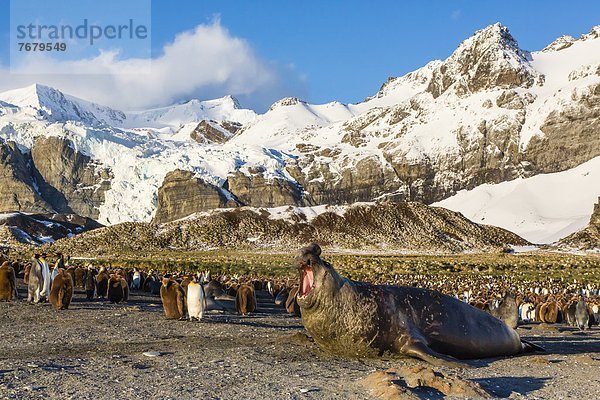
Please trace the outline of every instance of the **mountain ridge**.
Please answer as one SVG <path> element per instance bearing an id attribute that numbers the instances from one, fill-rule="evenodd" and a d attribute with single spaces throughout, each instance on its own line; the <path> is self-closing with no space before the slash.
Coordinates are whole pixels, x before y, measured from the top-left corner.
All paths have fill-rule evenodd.
<path id="1" fill-rule="evenodd" d="M 168 249 L 172 251 L 202 251 L 218 249 L 251 249 L 261 248 L 283 251 L 314 241 L 339 249 L 355 249 L 406 252 L 456 253 L 474 251 L 504 251 L 509 245 L 518 246 L 528 245 L 527 241 L 512 233 L 502 229 L 473 223 L 460 214 L 442 208 L 407 202 L 403 203 L 364 204 L 330 207 L 322 206 L 318 209 L 287 207 L 272 209 L 248 207 L 214 210 L 163 224 L 133 223 L 123 223 L 93 230 L 77 236 L 56 241 L 48 246 L 48 250 L 94 257 L 102 257 L 113 254 L 138 254 L 141 250 L 144 254 Z"/>
<path id="2" fill-rule="evenodd" d="M 176 216 L 168 214 L 173 207 L 165 193 L 168 173 L 177 170 L 188 171 L 194 178 L 187 183 L 199 189 L 189 195 L 208 196 L 205 204 L 225 204 L 213 196 L 222 195 L 242 205 L 260 206 L 342 204 L 383 199 L 432 203 L 485 183 L 496 183 L 567 170 L 600 155 L 600 143 L 592 135 L 599 130 L 597 114 L 600 104 L 600 50 L 597 27 L 566 47 L 530 53 L 521 49 L 506 27 L 495 23 L 462 42 L 446 60 L 436 60 L 401 77 L 388 79 L 376 94 L 357 104 L 310 104 L 294 97 L 276 101 L 264 115 L 241 109 L 235 99 L 228 97 L 210 101 L 193 100 L 169 107 L 133 112 L 122 112 L 82 100 L 78 102 L 68 95 L 54 95 L 56 113 L 38 115 L 11 103 L 15 96 L 0 95 L 0 138 L 15 143 L 25 157 L 17 167 L 14 160 L 3 167 L 11 179 L 35 193 L 32 181 L 58 182 L 53 175 L 62 168 L 44 168 L 43 152 L 31 152 L 42 136 L 64 138 L 44 150 L 64 153 L 66 146 L 85 156 L 75 170 L 84 180 L 69 182 L 69 188 L 54 187 L 59 193 L 65 191 L 67 205 L 86 187 L 101 191 L 87 209 L 105 225 L 126 221 L 151 221 L 160 207 L 165 221 Z M 31 180 L 21 182 L 28 169 L 30 154 L 38 154 L 41 174 L 31 170 Z M 185 211 L 192 213 L 204 210 L 200 204 Z"/>

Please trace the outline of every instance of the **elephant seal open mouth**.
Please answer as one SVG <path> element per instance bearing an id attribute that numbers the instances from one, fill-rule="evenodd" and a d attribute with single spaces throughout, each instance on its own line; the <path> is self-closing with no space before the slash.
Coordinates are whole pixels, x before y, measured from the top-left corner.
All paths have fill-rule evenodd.
<path id="1" fill-rule="evenodd" d="M 304 325 L 319 347 L 332 353 L 357 357 L 378 356 L 388 353 L 417 358 L 433 364 L 455 367 L 468 367 L 457 360 L 511 355 L 543 349 L 521 340 L 517 332 L 498 319 L 478 309 L 449 296 L 428 289 L 371 284 L 353 281 L 339 275 L 331 265 L 320 258 L 321 250 L 316 243 L 299 250 L 294 261 L 300 275 L 300 288 L 297 297 Z"/>

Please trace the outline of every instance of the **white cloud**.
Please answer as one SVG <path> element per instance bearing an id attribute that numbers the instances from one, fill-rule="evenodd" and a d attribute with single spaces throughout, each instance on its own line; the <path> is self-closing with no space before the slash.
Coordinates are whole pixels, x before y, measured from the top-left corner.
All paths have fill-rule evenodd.
<path id="1" fill-rule="evenodd" d="M 245 40 L 233 36 L 217 20 L 207 25 L 199 25 L 193 30 L 178 34 L 173 41 L 164 46 L 162 55 L 152 59 L 150 71 L 145 68 L 147 60 L 142 59 L 122 58 L 118 51 L 110 50 L 101 51 L 96 57 L 74 61 L 58 61 L 39 55 L 20 67 L 20 71 L 28 74 L 10 74 L 7 67 L 0 68 L 0 90 L 7 90 L 37 82 L 52 86 L 72 95 L 102 104 L 125 109 L 138 109 L 169 104 L 191 98 L 209 99 L 230 94 L 239 98 L 244 105 L 262 110 L 280 97 L 292 95 L 302 96 L 304 91 L 303 79 L 293 68 L 281 66 L 260 58 Z"/>
<path id="2" fill-rule="evenodd" d="M 462 15 L 462 11 L 459 9 L 452 11 L 450 17 L 452 20 L 456 20 L 460 19 Z"/>

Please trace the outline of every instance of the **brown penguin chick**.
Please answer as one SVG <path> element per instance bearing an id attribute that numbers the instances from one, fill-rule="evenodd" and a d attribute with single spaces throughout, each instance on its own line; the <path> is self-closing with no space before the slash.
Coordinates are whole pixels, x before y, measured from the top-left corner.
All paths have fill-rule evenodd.
<path id="1" fill-rule="evenodd" d="M 74 285 L 75 283 L 76 275 L 75 277 L 76 268 L 74 267 L 69 267 L 65 269 L 65 272 L 71 275 L 71 276 L 73 280 Z M 63 268 L 62 266 L 61 268 Z"/>
<path id="2" fill-rule="evenodd" d="M 108 281 L 108 287 L 107 296 L 108 300 L 112 303 L 121 303 L 124 299 L 124 292 L 123 288 L 122 283 L 123 278 L 119 275 L 115 274 L 111 274 L 111 275 Z"/>
<path id="3" fill-rule="evenodd" d="M 106 298 L 108 290 L 108 283 L 109 277 L 104 268 L 101 268 L 101 269 L 97 276 L 96 277 L 96 293 L 98 297 L 102 299 Z"/>
<path id="4" fill-rule="evenodd" d="M 184 290 L 177 282 L 168 278 L 163 278 L 161 287 L 160 288 L 160 295 L 163 305 L 164 312 L 167 319 L 174 319 L 185 320 L 186 312 L 186 299 Z"/>
<path id="5" fill-rule="evenodd" d="M 85 287 L 87 271 L 85 268 L 81 267 L 77 267 L 75 270 L 74 279 L 74 286 L 82 289 L 85 289 Z"/>
<path id="6" fill-rule="evenodd" d="M 566 323 L 571 326 L 576 326 L 576 309 L 577 301 L 573 300 L 570 301 L 564 305 L 563 309 L 563 313 L 565 320 Z"/>
<path id="7" fill-rule="evenodd" d="M 24 269 L 24 275 L 23 280 L 24 278 L 24 282 L 27 286 L 29 283 L 29 277 L 31 269 L 31 263 L 26 263 Z"/>
<path id="8" fill-rule="evenodd" d="M 64 268 L 60 268 L 57 274 L 53 280 L 49 297 L 50 302 L 56 310 L 68 309 L 73 295 L 74 284 L 72 276 Z"/>
<path id="9" fill-rule="evenodd" d="M 129 297 L 129 286 L 126 279 L 122 277 L 120 277 L 121 287 L 122 287 L 123 297 L 122 301 L 125 302 L 127 302 Z"/>
<path id="10" fill-rule="evenodd" d="M 550 300 L 543 304 L 540 308 L 540 318 L 541 322 L 550 323 L 555 323 L 559 322 L 558 319 L 559 307 L 556 301 Z"/>
<path id="11" fill-rule="evenodd" d="M 312 244 L 299 250 L 294 261 L 300 280 L 300 289 L 297 299 L 301 309 L 303 325 L 319 347 L 330 353 L 355 357 L 379 356 L 385 354 L 417 358 L 435 365 L 451 367 L 461 367 L 465 365 L 456 359 L 467 359 L 508 356 L 542 349 L 534 344 L 521 340 L 517 332 L 500 320 L 457 299 L 433 290 L 406 286 L 377 285 L 348 279 L 339 274 L 331 264 L 321 258 L 321 247 L 317 244 Z"/>
<path id="12" fill-rule="evenodd" d="M 256 308 L 256 299 L 254 287 L 246 284 L 241 284 L 237 291 L 236 298 L 236 309 L 239 314 L 244 315 L 255 312 Z"/>
<path id="13" fill-rule="evenodd" d="M 0 301 L 10 301 L 16 298 L 17 294 L 16 289 L 16 277 L 15 272 L 13 268 L 8 261 L 4 261 L 0 267 Z"/>
<path id="14" fill-rule="evenodd" d="M 299 288 L 300 287 L 296 286 L 292 288 L 286 301 L 285 307 L 287 312 L 292 315 L 297 316 L 301 316 L 300 312 L 300 308 L 297 301 L 297 296 Z"/>
<path id="15" fill-rule="evenodd" d="M 15 273 L 15 276 L 18 277 L 21 272 L 24 268 L 22 264 L 16 261 L 13 261 L 11 265 Z"/>
<path id="16" fill-rule="evenodd" d="M 192 278 L 189 276 L 185 276 L 181 282 L 180 284 L 187 296 L 187 288 L 190 282 L 192 282 Z"/>
<path id="17" fill-rule="evenodd" d="M 85 277 L 86 275 L 85 283 L 84 287 L 86 292 L 86 298 L 88 301 L 92 301 L 96 292 L 96 277 L 95 270 L 90 266 L 87 271 Z"/>

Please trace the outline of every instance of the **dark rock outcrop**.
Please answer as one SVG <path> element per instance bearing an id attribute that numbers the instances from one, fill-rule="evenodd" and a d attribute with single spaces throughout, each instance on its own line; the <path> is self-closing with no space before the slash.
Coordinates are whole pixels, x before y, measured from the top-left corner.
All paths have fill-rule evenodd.
<path id="1" fill-rule="evenodd" d="M 224 143 L 241 129 L 241 125 L 237 123 L 225 121 L 222 122 L 202 120 L 197 126 L 190 135 L 192 139 L 201 144 L 220 144 Z"/>
<path id="2" fill-rule="evenodd" d="M 102 227 L 102 225 L 91 219 L 71 214 L 26 214 L 15 212 L 0 217 L 0 225 L 2 234 L 0 234 L 0 241 L 8 244 L 17 243 L 39 245 Z"/>
<path id="3" fill-rule="evenodd" d="M 104 194 L 110 187 L 111 174 L 109 170 L 99 167 L 87 156 L 75 150 L 71 140 L 55 137 L 38 137 L 35 141 L 30 153 L 22 153 L 13 142 L 0 142 L 0 178 L 2 182 L 0 189 L 0 211 L 45 212 L 70 213 L 96 219 L 99 214 L 98 208 L 104 201 Z"/>
<path id="4" fill-rule="evenodd" d="M 471 189 L 483 183 L 497 183 L 529 174 L 519 151 L 519 139 L 524 120 L 524 112 L 520 111 L 511 115 L 504 114 L 494 119 L 481 120 L 477 123 L 458 127 L 454 132 L 458 146 L 458 150 L 430 157 L 415 158 L 410 156 L 405 149 L 397 148 L 394 142 L 385 143 L 382 147 L 387 163 L 392 167 L 400 192 L 404 193 L 404 199 L 423 202 L 429 204 L 443 199 L 463 189 Z"/>
<path id="5" fill-rule="evenodd" d="M 22 154 L 15 142 L 5 142 L 0 139 L 0 212 L 5 211 L 46 212 L 52 211 L 52 206 L 45 201 L 36 189 L 36 184 L 32 178 L 31 169 L 31 159 L 29 154 Z"/>
<path id="6" fill-rule="evenodd" d="M 600 228 L 600 196 L 598 200 L 598 201 L 594 206 L 594 210 L 592 215 L 590 219 L 590 225 L 596 226 L 596 227 Z"/>
<path id="7" fill-rule="evenodd" d="M 565 248 L 573 248 L 581 250 L 589 250 L 600 249 L 600 196 L 598 202 L 594 205 L 594 209 L 588 226 L 587 227 L 564 238 L 553 246 L 560 249 Z"/>
<path id="8" fill-rule="evenodd" d="M 238 206 L 236 202 L 227 198 L 223 189 L 206 182 L 200 178 L 196 177 L 193 172 L 180 170 L 176 170 L 170 172 L 166 175 L 158 192 L 158 200 L 156 213 L 152 222 L 158 223 L 162 223 L 179 219 L 197 212 L 206 211 L 217 208 Z"/>
<path id="9" fill-rule="evenodd" d="M 248 168 L 248 176 L 239 170 L 229 175 L 226 183 L 226 187 L 241 203 L 255 207 L 276 207 L 284 205 L 304 205 L 304 202 L 301 188 L 295 183 L 289 180 L 282 178 L 271 178 L 265 177 L 266 170 L 262 167 Z"/>

